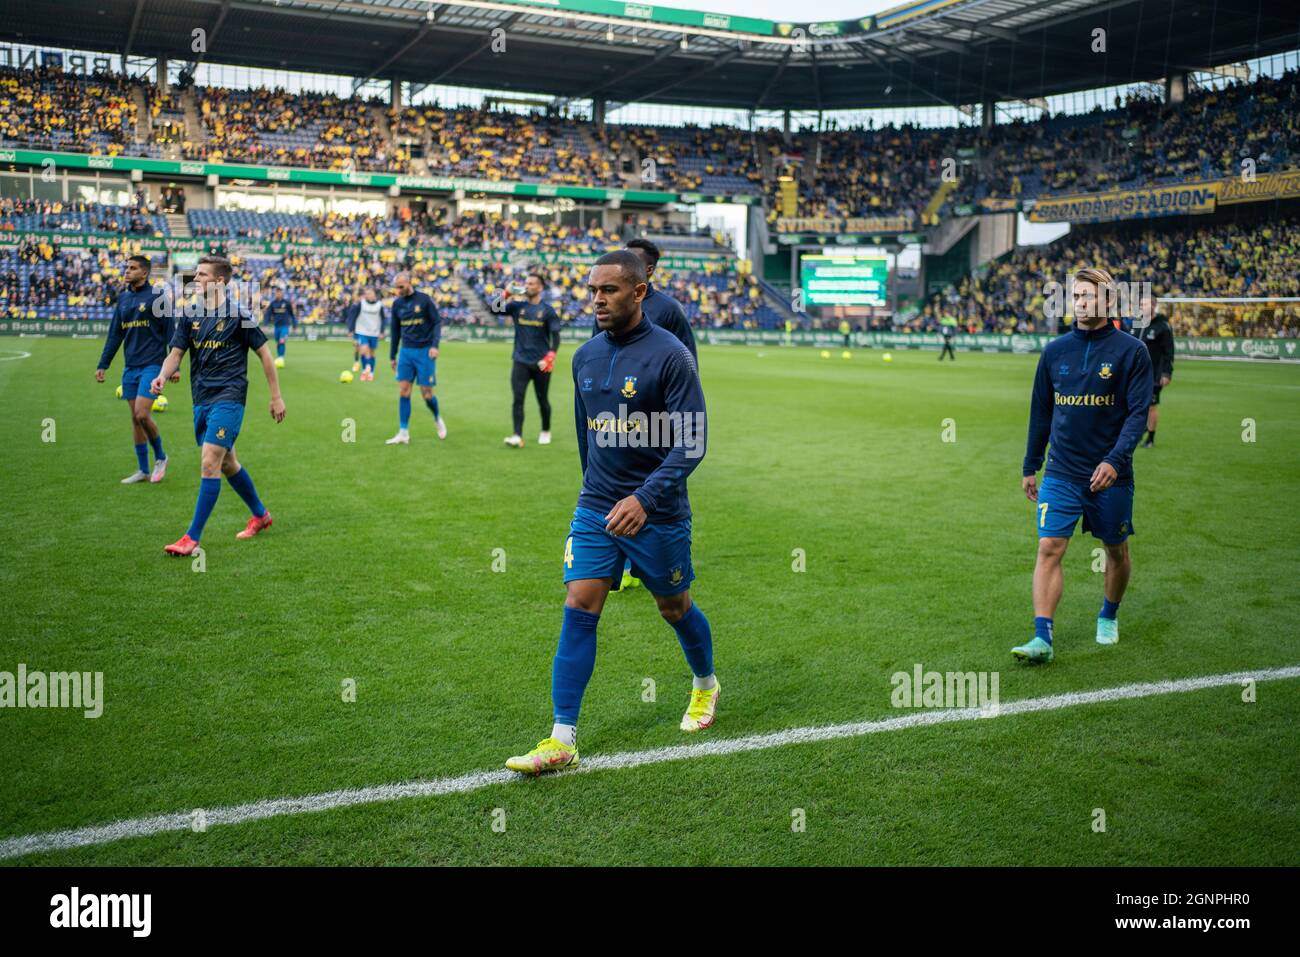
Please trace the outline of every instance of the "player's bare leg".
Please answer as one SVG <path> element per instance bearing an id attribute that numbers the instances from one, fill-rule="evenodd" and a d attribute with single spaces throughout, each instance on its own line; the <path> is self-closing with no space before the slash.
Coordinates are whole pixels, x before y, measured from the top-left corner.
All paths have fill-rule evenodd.
<path id="1" fill-rule="evenodd" d="M 1062 562 L 1070 540 L 1063 537 L 1044 537 L 1039 539 L 1039 545 L 1033 579 L 1033 595 L 1034 613 L 1036 617 L 1055 618 L 1055 612 L 1063 594 L 1063 579 Z"/>
<path id="2" fill-rule="evenodd" d="M 1062 561 L 1068 547 L 1069 539 L 1065 537 L 1041 537 L 1039 543 L 1033 578 L 1033 600 L 1036 623 L 1040 620 L 1047 620 L 1049 629 L 1063 593 L 1063 580 Z M 1053 659 L 1054 653 L 1051 642 L 1036 634 L 1030 642 L 1012 649 L 1013 656 L 1022 661 L 1047 663 Z"/>
<path id="3" fill-rule="evenodd" d="M 1147 436 L 1141 447 L 1146 448 L 1154 448 L 1154 437 L 1158 425 L 1159 411 L 1159 406 L 1154 404 L 1149 407 L 1147 418 Z"/>
<path id="4" fill-rule="evenodd" d="M 1104 545 L 1106 556 L 1104 579 L 1104 595 L 1106 602 L 1102 614 L 1098 619 L 1096 640 L 1099 644 L 1108 645 L 1116 644 L 1119 639 L 1117 618 L 1113 617 L 1114 611 L 1106 612 L 1107 608 L 1114 609 L 1118 606 L 1126 590 L 1131 574 L 1131 558 L 1127 541 L 1114 545 Z"/>

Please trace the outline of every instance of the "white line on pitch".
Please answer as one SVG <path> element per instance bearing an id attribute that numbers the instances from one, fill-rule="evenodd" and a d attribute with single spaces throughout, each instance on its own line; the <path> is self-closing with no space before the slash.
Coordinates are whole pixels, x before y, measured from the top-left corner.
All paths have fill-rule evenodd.
<path id="1" fill-rule="evenodd" d="M 597 771 L 632 768 L 664 762 L 764 750 L 795 744 L 833 740 L 940 724 L 1054 710 L 1083 705 L 1150 697 L 1239 684 L 1247 680 L 1264 681 L 1300 678 L 1300 665 L 1278 668 L 1155 682 L 1017 700 L 986 711 L 977 708 L 919 711 L 895 718 L 816 727 L 790 729 L 777 732 L 595 757 L 584 761 L 580 768 L 552 777 L 561 778 Z M 204 811 L 207 825 L 226 825 L 410 798 L 467 792 L 520 780 L 523 776 L 504 770 L 474 772 L 454 777 L 333 791 L 296 798 L 270 799 Z M 100 845 L 123 839 L 191 829 L 191 811 L 122 820 L 111 824 L 20 836 L 0 841 L 0 860 L 34 853 Z"/>

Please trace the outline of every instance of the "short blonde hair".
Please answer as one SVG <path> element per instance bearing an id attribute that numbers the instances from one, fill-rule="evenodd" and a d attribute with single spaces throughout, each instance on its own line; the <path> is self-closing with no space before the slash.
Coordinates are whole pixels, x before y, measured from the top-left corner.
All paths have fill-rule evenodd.
<path id="1" fill-rule="evenodd" d="M 1107 318 L 1118 318 L 1118 299 L 1116 283 L 1113 277 L 1106 269 L 1099 267 L 1086 267 L 1076 272 L 1074 278 L 1075 283 L 1084 282 L 1095 285 L 1098 291 L 1098 298 L 1104 300 Z"/>

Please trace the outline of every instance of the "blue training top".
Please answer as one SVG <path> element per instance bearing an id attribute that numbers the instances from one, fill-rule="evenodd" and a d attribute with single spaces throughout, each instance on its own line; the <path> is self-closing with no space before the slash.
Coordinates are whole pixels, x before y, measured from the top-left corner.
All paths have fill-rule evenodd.
<path id="1" fill-rule="evenodd" d="M 642 317 L 636 326 L 617 339 L 606 331 L 581 345 L 572 360 L 575 398 L 575 423 L 584 479 L 577 506 L 606 513 L 621 499 L 634 494 L 646 511 L 649 523 L 671 523 L 691 516 L 686 480 L 705 454 L 705 404 L 695 362 L 687 348 L 669 332 Z"/>
<path id="2" fill-rule="evenodd" d="M 442 320 L 436 306 L 428 295 L 415 290 L 410 296 L 399 296 L 394 299 L 390 312 L 392 317 L 392 332 L 390 348 L 390 357 L 395 359 L 402 344 L 415 350 L 435 348 L 439 345 Z"/>
<path id="3" fill-rule="evenodd" d="M 534 366 L 549 352 L 558 351 L 560 343 L 561 320 L 552 307 L 545 302 L 533 303 L 515 300 L 505 304 L 504 312 L 512 317 L 514 325 L 514 340 L 513 361 Z"/>
<path id="4" fill-rule="evenodd" d="M 1040 357 L 1033 387 L 1026 453 L 1023 464 L 1023 475 L 1034 475 L 1043 464 L 1044 451 L 1050 441 L 1045 475 L 1087 482 L 1103 460 L 1117 470 L 1116 484 L 1131 484 L 1133 479 L 1132 454 L 1146 427 L 1146 416 L 1152 400 L 1152 375 L 1149 355 L 1141 340 L 1120 331 L 1109 323 L 1091 332 L 1075 327 L 1046 345 Z"/>
<path id="5" fill-rule="evenodd" d="M 226 402 L 246 403 L 247 385 L 247 352 L 257 350 L 267 343 L 267 338 L 245 307 L 227 302 L 214 309 L 204 309 L 201 316 L 179 318 L 170 346 L 189 351 L 192 398 L 195 406 Z"/>
<path id="6" fill-rule="evenodd" d="M 156 288 L 147 283 L 138 291 L 127 285 L 118 297 L 110 323 L 109 330 L 97 368 L 108 369 L 119 347 L 125 344 L 123 355 L 125 367 L 160 365 L 166 356 L 174 330 L 174 325 L 165 302 L 155 307 L 155 301 L 164 298 L 165 290 L 161 287 Z"/>
<path id="7" fill-rule="evenodd" d="M 271 300 L 267 308 L 263 319 L 270 319 L 275 326 L 296 325 L 296 317 L 292 303 L 287 298 L 278 297 Z"/>

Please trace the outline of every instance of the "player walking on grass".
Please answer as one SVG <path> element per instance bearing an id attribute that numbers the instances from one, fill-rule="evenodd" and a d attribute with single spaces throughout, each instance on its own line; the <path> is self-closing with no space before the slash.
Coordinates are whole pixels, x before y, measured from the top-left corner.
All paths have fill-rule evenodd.
<path id="1" fill-rule="evenodd" d="M 361 381 L 374 381 L 375 354 L 383 332 L 385 310 L 374 288 L 368 286 L 359 305 L 355 326 L 355 340 L 359 348 L 361 368 Z"/>
<path id="2" fill-rule="evenodd" d="M 642 313 L 649 321 L 673 334 L 688 348 L 698 368 L 697 346 L 683 307 L 676 299 L 653 287 L 651 282 L 661 256 L 658 246 L 648 239 L 636 238 L 628 242 L 625 248 L 635 253 L 645 265 L 647 278 L 647 292 L 642 305 Z M 621 588 L 638 588 L 641 583 L 632 573 L 629 561 L 624 567 L 621 579 Z M 601 332 L 600 324 L 595 322 L 592 329 L 593 338 Z"/>
<path id="3" fill-rule="evenodd" d="M 232 270 L 228 259 L 208 254 L 200 259 L 195 279 L 203 302 L 198 316 L 178 316 L 170 351 L 152 385 L 153 394 L 161 394 L 168 378 L 175 373 L 186 350 L 189 354 L 196 442 L 201 446 L 201 481 L 193 520 L 186 534 L 163 550 L 175 556 L 191 555 L 198 546 L 205 525 L 219 497 L 222 474 L 250 509 L 251 517 L 236 538 L 249 539 L 272 525 L 272 516 L 259 499 L 251 478 L 236 458 L 234 447 L 244 416 L 247 394 L 247 351 L 255 351 L 262 363 L 270 391 L 270 414 L 278 424 L 286 413 L 268 340 L 248 310 L 231 299 L 227 288 Z"/>
<path id="4" fill-rule="evenodd" d="M 267 306 L 264 319 L 272 322 L 276 344 L 278 366 L 284 367 L 287 343 L 291 329 L 297 322 L 293 306 L 286 295 L 286 288 L 284 282 L 276 282 L 274 289 L 274 295 Z"/>
<path id="5" fill-rule="evenodd" d="M 561 320 L 552 307 L 540 300 L 546 283 L 539 273 L 528 274 L 524 287 L 525 301 L 508 301 L 503 310 L 512 317 L 514 328 L 513 364 L 511 373 L 513 433 L 504 440 L 506 445 L 519 448 L 525 444 L 522 435 L 525 399 L 529 382 L 533 383 L 541 418 L 541 430 L 538 436 L 538 445 L 551 443 L 551 407 L 548 396 L 552 371 L 560 343 Z"/>
<path id="6" fill-rule="evenodd" d="M 1153 295 L 1142 299 L 1143 316 L 1147 324 L 1141 332 L 1141 337 L 1147 349 L 1151 361 L 1153 380 L 1152 402 L 1148 412 L 1146 425 L 1147 429 L 1146 439 L 1142 444 L 1142 448 L 1154 448 L 1159 416 L 1159 407 L 1162 389 L 1171 383 L 1175 354 L 1174 336 L 1167 318 L 1156 312 L 1156 302 Z"/>
<path id="7" fill-rule="evenodd" d="M 720 689 L 713 671 L 711 630 L 707 619 L 690 598 L 689 587 L 694 577 L 690 551 L 691 517 L 686 480 L 705 453 L 705 404 L 693 356 L 674 336 L 647 320 L 640 309 L 648 288 L 645 264 L 636 254 L 622 249 L 598 258 L 587 282 L 602 333 L 582 345 L 572 358 L 576 427 L 584 481 L 563 553 L 566 594 L 562 627 L 552 670 L 553 729 L 531 752 L 507 759 L 508 769 L 535 774 L 577 765 L 576 729 L 582 697 L 595 665 L 597 623 L 607 597 L 616 584 L 627 557 L 654 596 L 662 616 L 674 628 L 694 677 L 691 700 L 680 724 L 682 731 L 694 732 L 713 725 Z"/>
<path id="8" fill-rule="evenodd" d="M 1109 646 L 1118 642 L 1117 611 L 1132 572 L 1127 539 L 1133 532 L 1132 511 L 1134 492 L 1132 454 L 1142 433 L 1151 399 L 1151 363 L 1141 341 L 1115 328 L 1108 319 L 1115 312 L 1116 286 L 1106 270 L 1091 267 L 1075 274 L 1072 295 L 1075 320 L 1073 329 L 1049 343 L 1040 356 L 1033 388 L 1022 488 L 1029 501 L 1035 502 L 1039 545 L 1033 580 L 1035 637 L 1011 652 L 1018 660 L 1043 663 L 1053 660 L 1053 620 L 1063 589 L 1062 560 L 1080 515 L 1085 529 L 1101 540 L 1106 552 L 1103 605 L 1097 621 L 1096 642 Z M 1050 446 L 1041 490 L 1035 482 L 1050 438 Z"/>
<path id="9" fill-rule="evenodd" d="M 434 391 L 436 383 L 436 361 L 441 332 L 441 317 L 431 298 L 425 293 L 415 291 L 409 272 L 402 271 L 393 278 L 396 295 L 391 308 L 392 324 L 390 355 L 392 367 L 396 372 L 399 388 L 399 431 L 385 444 L 410 444 L 409 430 L 412 384 L 418 384 L 423 398 L 434 417 L 439 439 L 445 439 L 447 432 Z"/>
<path id="10" fill-rule="evenodd" d="M 124 345 L 124 369 L 121 383 L 122 397 L 128 403 L 131 414 L 137 470 L 122 480 L 122 484 L 132 484 L 146 481 L 161 482 L 165 476 L 167 460 L 159 430 L 151 415 L 154 396 L 149 390 L 150 384 L 160 371 L 173 333 L 173 324 L 166 309 L 154 304 L 164 296 L 164 291 L 148 284 L 151 262 L 146 256 L 136 255 L 127 260 L 124 272 L 126 283 L 117 300 L 104 347 L 95 372 L 95 380 L 101 384 L 119 348 Z M 148 450 L 151 445 L 156 459 L 151 473 L 149 467 Z"/>

